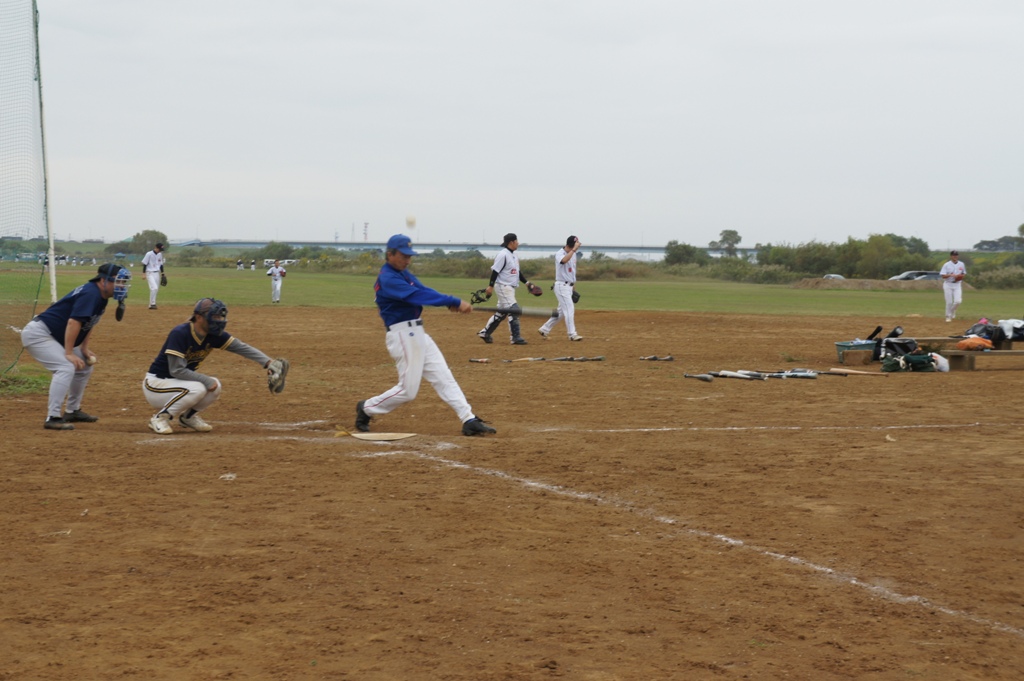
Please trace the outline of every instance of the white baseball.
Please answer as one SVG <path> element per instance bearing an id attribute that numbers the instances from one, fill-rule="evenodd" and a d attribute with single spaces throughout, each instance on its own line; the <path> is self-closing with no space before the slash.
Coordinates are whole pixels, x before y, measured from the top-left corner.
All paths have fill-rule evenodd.
<path id="1" fill-rule="evenodd" d="M 94 356 L 87 356 L 86 361 L 87 365 L 92 365 L 96 364 L 97 360 L 98 359 Z"/>
<path id="2" fill-rule="evenodd" d="M 408 229 L 414 229 L 416 224 L 416 219 L 414 215 L 409 215 L 406 219 L 406 224 Z"/>

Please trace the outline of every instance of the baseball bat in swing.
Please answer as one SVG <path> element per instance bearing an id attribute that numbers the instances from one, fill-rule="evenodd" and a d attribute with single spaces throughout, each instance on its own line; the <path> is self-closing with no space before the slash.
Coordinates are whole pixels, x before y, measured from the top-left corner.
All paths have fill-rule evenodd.
<path id="1" fill-rule="evenodd" d="M 552 316 L 550 309 L 530 308 L 501 308 L 489 306 L 473 306 L 473 310 L 483 312 L 507 314 L 512 314 L 520 316 L 548 318 Z"/>

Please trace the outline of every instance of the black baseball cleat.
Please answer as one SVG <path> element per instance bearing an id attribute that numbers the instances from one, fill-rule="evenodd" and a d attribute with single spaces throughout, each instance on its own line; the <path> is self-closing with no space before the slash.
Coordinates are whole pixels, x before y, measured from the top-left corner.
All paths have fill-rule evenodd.
<path id="1" fill-rule="evenodd" d="M 63 419 L 59 417 L 49 417 L 44 423 L 44 428 L 52 430 L 74 430 L 74 426 Z"/>
<path id="2" fill-rule="evenodd" d="M 371 417 L 364 411 L 363 407 L 365 403 L 365 399 L 364 401 L 359 401 L 356 406 L 356 417 L 355 426 L 358 431 L 363 432 L 370 432 L 370 425 Z"/>
<path id="3" fill-rule="evenodd" d="M 80 422 L 91 423 L 99 421 L 99 417 L 84 412 L 79 409 L 74 411 L 65 413 L 63 417 L 63 420 L 68 423 Z"/>
<path id="4" fill-rule="evenodd" d="M 462 429 L 462 435 L 469 436 L 491 434 L 497 433 L 495 429 L 485 424 L 485 422 L 478 418 L 474 417 L 463 424 Z"/>
<path id="5" fill-rule="evenodd" d="M 485 343 L 489 344 L 493 343 L 493 339 L 490 334 L 487 333 L 486 329 L 481 331 L 477 334 Z"/>
<path id="6" fill-rule="evenodd" d="M 516 345 L 525 345 L 529 343 L 524 339 L 525 338 L 520 337 L 511 340 L 511 344 Z"/>

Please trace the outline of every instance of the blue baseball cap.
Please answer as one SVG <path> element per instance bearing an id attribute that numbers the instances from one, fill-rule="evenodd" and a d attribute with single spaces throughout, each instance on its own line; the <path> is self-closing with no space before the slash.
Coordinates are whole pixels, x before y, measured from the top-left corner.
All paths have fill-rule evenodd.
<path id="1" fill-rule="evenodd" d="M 410 237 L 399 234 L 391 237 L 387 244 L 387 250 L 396 250 L 399 252 L 408 256 L 412 256 L 417 255 L 417 252 L 412 249 L 412 243 Z"/>

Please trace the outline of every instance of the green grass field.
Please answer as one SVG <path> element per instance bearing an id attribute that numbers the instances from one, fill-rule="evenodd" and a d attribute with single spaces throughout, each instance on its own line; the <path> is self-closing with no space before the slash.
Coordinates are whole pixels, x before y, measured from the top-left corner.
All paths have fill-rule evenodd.
<path id="1" fill-rule="evenodd" d="M 942 317 L 944 307 L 941 290 L 909 291 L 814 290 L 772 285 L 758 285 L 696 279 L 673 281 L 622 280 L 579 283 L 582 299 L 578 307 L 583 310 L 639 310 L 684 311 L 776 315 L 821 315 L 899 317 L 916 314 L 928 317 Z M 220 298 L 230 306 L 270 306 L 270 282 L 263 269 L 257 271 L 216 268 L 168 268 L 169 286 L 160 290 L 158 304 L 189 304 L 204 296 Z M 309 273 L 292 269 L 283 284 L 282 305 L 322 307 L 373 307 L 373 277 L 330 273 Z M 958 317 L 966 321 L 984 316 L 993 319 L 1021 318 L 1024 313 L 1019 292 L 1008 290 L 967 290 Z M 424 283 L 443 292 L 468 299 L 471 292 L 486 285 L 485 280 L 425 277 Z M 58 269 L 58 295 L 62 295 L 94 274 L 92 266 Z M 145 307 L 148 302 L 148 288 L 142 273 L 136 273 L 128 303 L 129 307 Z M 522 291 L 518 297 L 521 306 L 552 307 L 556 304 L 548 281 L 541 280 L 545 295 L 537 299 Z"/>

